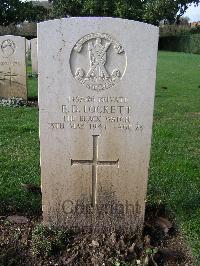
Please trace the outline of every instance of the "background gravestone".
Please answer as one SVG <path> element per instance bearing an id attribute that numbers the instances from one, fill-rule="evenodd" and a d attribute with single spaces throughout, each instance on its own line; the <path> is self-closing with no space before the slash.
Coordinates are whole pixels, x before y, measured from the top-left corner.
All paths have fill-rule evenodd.
<path id="1" fill-rule="evenodd" d="M 38 74 L 38 66 L 37 51 L 37 38 L 33 38 L 35 39 L 31 39 L 31 55 L 32 69 L 32 73 L 34 74 Z"/>
<path id="2" fill-rule="evenodd" d="M 26 40 L 26 57 L 28 58 L 31 47 L 31 41 L 27 39 Z"/>
<path id="3" fill-rule="evenodd" d="M 27 100 L 27 91 L 26 70 L 26 52 L 25 48 L 26 48 L 25 42 L 26 42 L 25 38 L 18 36 L 7 35 L 5 36 L 0 36 L 0 97 L 5 98 L 16 97 L 20 97 Z"/>
<path id="4" fill-rule="evenodd" d="M 44 222 L 48 225 L 53 225 L 92 228 L 103 230 L 118 229 L 133 231 L 141 229 L 144 215 L 151 137 L 156 67 L 158 32 L 158 28 L 147 24 L 115 18 L 70 18 L 39 23 L 38 34 L 39 97 L 40 119 L 41 167 Z"/>

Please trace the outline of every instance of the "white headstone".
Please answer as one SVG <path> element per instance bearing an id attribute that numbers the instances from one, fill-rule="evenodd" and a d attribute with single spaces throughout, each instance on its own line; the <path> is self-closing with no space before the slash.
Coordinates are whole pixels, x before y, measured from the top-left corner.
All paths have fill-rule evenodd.
<path id="1" fill-rule="evenodd" d="M 30 53 L 31 55 L 31 49 L 30 51 L 31 47 L 30 44 L 30 40 L 26 39 L 26 57 L 28 60 Z"/>
<path id="2" fill-rule="evenodd" d="M 16 97 L 20 97 L 27 100 L 26 67 L 26 63 L 25 38 L 18 36 L 6 35 L 4 36 L 0 36 L 0 97 L 5 98 Z"/>
<path id="3" fill-rule="evenodd" d="M 48 225 L 52 225 L 93 228 L 104 230 L 109 229 L 120 229 L 132 232 L 142 228 L 143 223 L 150 151 L 156 69 L 158 34 L 158 27 L 138 22 L 112 18 L 70 18 L 45 22 L 38 25 L 39 91 L 41 164 L 43 204 L 43 214 L 44 222 Z"/>
<path id="4" fill-rule="evenodd" d="M 34 74 L 38 74 L 38 65 L 37 50 L 37 38 L 33 38 L 35 39 L 31 39 L 31 55 L 32 69 L 32 73 Z"/>
<path id="5" fill-rule="evenodd" d="M 26 39 L 26 52 L 27 56 L 30 49 L 30 40 Z"/>

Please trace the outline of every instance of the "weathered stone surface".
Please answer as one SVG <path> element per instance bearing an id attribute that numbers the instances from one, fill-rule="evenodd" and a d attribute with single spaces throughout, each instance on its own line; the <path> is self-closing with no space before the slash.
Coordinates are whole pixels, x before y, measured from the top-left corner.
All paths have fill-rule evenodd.
<path id="1" fill-rule="evenodd" d="M 156 66 L 158 34 L 158 28 L 147 24 L 126 20 L 110 18 L 70 18 L 39 23 L 38 29 L 39 104 L 40 112 L 41 173 L 42 177 L 43 211 L 44 222 L 49 225 L 69 226 L 108 230 L 115 229 L 134 231 L 141 227 L 144 215 L 151 138 Z"/>
<path id="2" fill-rule="evenodd" d="M 0 97 L 5 98 L 16 97 L 20 97 L 27 100 L 26 74 L 26 63 L 25 38 L 18 36 L 7 35 L 5 36 L 0 36 Z"/>
<path id="3" fill-rule="evenodd" d="M 32 69 L 32 73 L 34 74 L 38 74 L 38 66 L 37 51 L 37 38 L 33 38 L 35 39 L 31 39 L 31 55 Z"/>

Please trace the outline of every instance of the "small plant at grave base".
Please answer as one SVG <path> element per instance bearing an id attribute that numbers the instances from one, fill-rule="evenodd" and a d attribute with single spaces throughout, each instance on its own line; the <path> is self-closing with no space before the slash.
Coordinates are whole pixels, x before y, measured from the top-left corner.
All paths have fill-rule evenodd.
<path id="1" fill-rule="evenodd" d="M 114 266 L 130 266 L 130 264 L 125 262 L 121 262 L 117 260 L 117 261 L 114 262 Z"/>
<path id="2" fill-rule="evenodd" d="M 28 78 L 36 79 L 37 81 L 38 75 L 37 73 L 28 73 L 27 76 L 28 74 Z"/>
<path id="3" fill-rule="evenodd" d="M 150 262 L 152 262 L 154 266 L 158 266 L 159 265 L 155 262 L 154 257 L 154 255 L 158 252 L 158 248 L 154 247 L 155 248 L 146 248 L 145 253 L 144 251 L 145 255 L 144 253 L 144 259 L 143 263 L 145 263 L 142 265 L 148 265 L 150 260 L 152 261 Z"/>
<path id="4" fill-rule="evenodd" d="M 8 99 L 0 99 L 0 106 L 6 106 L 13 107 L 17 107 L 26 105 L 26 101 L 21 98 L 16 97 L 12 97 Z"/>
<path id="5" fill-rule="evenodd" d="M 5 227 L 6 226 L 10 225 L 10 221 L 6 220 L 4 222 Z"/>
<path id="6" fill-rule="evenodd" d="M 144 266 L 148 266 L 150 262 L 151 264 L 149 265 L 158 266 L 157 262 L 154 259 L 155 254 L 158 252 L 158 248 L 156 247 L 149 248 L 149 247 L 145 249 L 144 249 L 143 253 L 140 258 L 136 258 L 129 263 L 129 262 L 122 261 L 116 260 L 113 263 L 114 266 L 137 266 L 135 265 Z"/>
<path id="7" fill-rule="evenodd" d="M 38 74 L 37 73 L 33 73 L 32 76 L 34 78 L 38 78 Z"/>
<path id="8" fill-rule="evenodd" d="M 46 257 L 56 254 L 64 248 L 68 242 L 68 238 L 69 234 L 68 231 L 48 228 L 40 224 L 36 226 L 32 233 L 32 245 L 31 249 L 33 256 L 37 256 Z"/>

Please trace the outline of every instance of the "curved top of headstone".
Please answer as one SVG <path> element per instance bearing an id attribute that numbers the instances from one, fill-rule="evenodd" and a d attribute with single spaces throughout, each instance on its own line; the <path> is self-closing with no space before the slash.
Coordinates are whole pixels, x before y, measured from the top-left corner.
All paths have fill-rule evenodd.
<path id="1" fill-rule="evenodd" d="M 120 18 L 108 17 L 71 17 L 67 18 L 64 18 L 49 20 L 38 23 L 39 25 L 41 24 L 50 23 L 54 23 L 70 21 L 70 19 L 73 23 L 77 21 L 78 22 L 80 22 L 81 20 L 82 23 L 87 22 L 87 23 L 92 20 L 98 23 L 98 22 L 100 23 L 104 22 L 108 23 L 109 22 L 113 22 L 122 24 L 123 23 L 129 25 L 129 26 L 134 24 L 135 25 L 139 26 L 139 25 L 144 27 L 148 27 L 152 29 L 158 29 L 158 27 L 151 24 L 146 23 L 132 20 Z"/>
<path id="2" fill-rule="evenodd" d="M 10 38 L 17 38 L 22 39 L 20 38 L 25 39 L 25 37 L 20 36 L 16 35 L 12 35 L 8 34 L 9 35 L 1 35 L 0 37 L 3 38 L 3 37 Z"/>
<path id="3" fill-rule="evenodd" d="M 70 70 L 72 75 L 81 85 L 93 90 L 98 91 L 104 90 L 112 87 L 120 83 L 127 71 L 132 71 L 131 65 L 133 60 L 138 65 L 140 60 L 145 56 L 141 49 L 148 47 L 151 51 L 151 47 L 156 47 L 158 31 L 158 27 L 141 22 L 119 18 L 103 17 L 71 17 L 69 18 L 65 18 L 52 20 L 39 23 L 38 28 L 38 36 L 45 35 L 47 39 L 51 39 L 53 34 L 53 36 L 57 36 L 53 46 L 50 42 L 46 42 L 43 49 L 50 51 L 55 54 L 54 55 L 55 60 L 62 61 L 60 57 L 61 53 L 56 51 L 65 51 L 64 54 L 65 60 L 70 61 Z M 41 36 L 38 41 L 38 46 L 40 48 Z M 39 48 L 39 56 L 44 57 L 40 52 L 42 50 Z M 90 70 L 87 63 L 88 59 L 90 63 Z M 129 62 L 129 67 L 127 70 L 127 59 Z M 134 59 L 130 60 L 130 59 L 134 53 Z M 70 80 L 70 75 L 66 74 L 66 75 Z M 99 81 L 103 79 L 103 83 Z M 146 57 L 149 57 L 147 52 Z"/>

